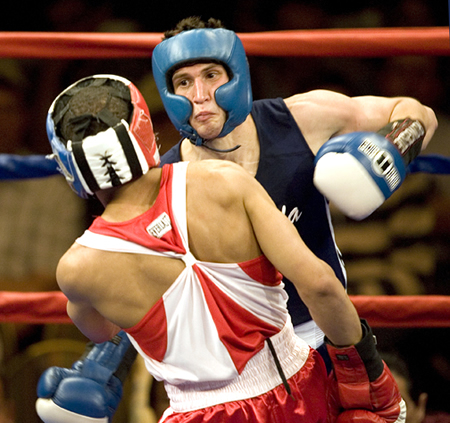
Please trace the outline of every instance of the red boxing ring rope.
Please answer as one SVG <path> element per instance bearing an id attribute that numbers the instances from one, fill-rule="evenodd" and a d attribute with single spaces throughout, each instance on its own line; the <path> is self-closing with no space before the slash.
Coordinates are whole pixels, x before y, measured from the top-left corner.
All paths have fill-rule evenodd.
<path id="1" fill-rule="evenodd" d="M 450 56 L 449 27 L 420 28 L 381 28 L 281 31 L 259 33 L 238 33 L 241 39 L 248 55 L 260 56 L 369 57 L 383 57 L 405 55 Z M 162 39 L 162 33 L 55 33 L 33 32 L 0 32 L 0 57 L 21 58 L 77 59 L 126 58 L 142 58 L 149 57 L 153 49 Z M 417 328 L 424 327 L 450 327 L 450 297 L 444 296 L 350 296 L 361 317 L 366 318 L 373 327 Z M 0 322 L 15 322 L 40 324 L 55 323 L 72 323 L 66 312 L 67 298 L 60 292 L 0 292 Z"/>
<path id="2" fill-rule="evenodd" d="M 359 296 L 350 296 L 360 316 L 367 319 L 372 327 L 397 328 L 419 328 L 430 327 L 437 328 L 450 327 L 450 296 Z M 72 323 L 66 312 L 67 299 L 62 292 L 57 291 L 47 292 L 5 292 L 0 292 L 0 322 L 30 323 L 41 324 L 59 323 L 63 324 Z"/>
<path id="3" fill-rule="evenodd" d="M 265 56 L 366 57 L 382 57 L 402 55 L 450 55 L 449 27 L 421 27 L 419 28 L 378 28 L 272 31 L 256 33 L 238 33 L 248 55 Z M 119 58 L 142 58 L 149 57 L 153 49 L 162 40 L 162 33 L 66 33 L 34 32 L 0 32 L 0 57 L 21 58 L 84 59 Z"/>

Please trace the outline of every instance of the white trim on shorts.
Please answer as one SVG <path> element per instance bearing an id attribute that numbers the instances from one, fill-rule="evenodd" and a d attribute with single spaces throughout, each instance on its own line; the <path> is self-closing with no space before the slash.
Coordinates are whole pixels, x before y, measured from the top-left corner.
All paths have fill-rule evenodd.
<path id="1" fill-rule="evenodd" d="M 186 412 L 216 405 L 222 403 L 247 399 L 261 395 L 273 389 L 282 383 L 281 377 L 277 370 L 273 357 L 266 342 L 263 349 L 248 361 L 242 373 L 233 380 L 224 382 L 210 382 L 188 383 L 180 385 L 172 385 L 165 382 L 165 387 L 170 400 L 170 409 L 175 412 Z M 271 338 L 275 350 L 286 378 L 290 378 L 302 368 L 309 356 L 310 348 L 306 343 L 295 335 L 290 319 L 283 329 Z"/>

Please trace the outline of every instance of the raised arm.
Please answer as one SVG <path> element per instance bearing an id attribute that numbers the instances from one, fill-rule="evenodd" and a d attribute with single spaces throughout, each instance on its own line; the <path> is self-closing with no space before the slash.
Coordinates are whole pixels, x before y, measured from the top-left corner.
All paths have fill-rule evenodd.
<path id="1" fill-rule="evenodd" d="M 427 146 L 437 127 L 437 121 L 434 111 L 413 98 L 407 97 L 390 97 L 368 96 L 350 97 L 336 92 L 325 90 L 316 90 L 297 95 L 284 99 L 313 152 L 317 153 L 318 149 L 332 137 L 343 134 L 358 131 L 376 132 L 391 122 L 407 118 L 421 121 L 425 127 L 426 133 L 423 144 L 423 149 Z"/>
<path id="2" fill-rule="evenodd" d="M 394 98 L 371 96 L 352 97 L 351 99 L 367 114 L 369 122 L 373 120 L 374 128 L 366 128 L 358 129 L 364 131 L 378 131 L 388 123 L 393 122 L 407 118 L 420 121 L 423 125 L 425 129 L 425 135 L 422 146 L 422 150 L 426 148 L 438 126 L 437 118 L 433 110 L 429 107 L 410 97 L 392 97 Z"/>
<path id="3" fill-rule="evenodd" d="M 314 183 L 318 190 L 346 215 L 357 220 L 365 218 L 375 210 L 400 187 L 406 176 L 409 165 L 429 142 L 437 126 L 437 121 L 433 110 L 410 97 L 397 97 L 393 98 L 369 96 L 351 97 L 329 91 L 319 90 L 291 97 L 286 101 L 311 149 L 316 156 L 315 163 Z"/>

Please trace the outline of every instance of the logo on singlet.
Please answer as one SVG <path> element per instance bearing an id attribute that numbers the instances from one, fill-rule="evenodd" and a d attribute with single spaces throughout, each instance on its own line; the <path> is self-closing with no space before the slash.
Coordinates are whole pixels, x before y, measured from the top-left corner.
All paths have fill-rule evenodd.
<path id="1" fill-rule="evenodd" d="M 163 212 L 160 216 L 153 221 L 146 229 L 149 234 L 154 237 L 159 238 L 157 239 L 162 238 L 162 236 L 171 230 L 172 228 L 170 217 L 166 214 L 168 213 Z"/>
<path id="2" fill-rule="evenodd" d="M 287 216 L 289 220 L 293 223 L 297 222 L 300 218 L 302 213 L 298 208 L 299 207 L 295 207 L 289 212 L 291 213 L 287 214 L 287 209 L 285 205 L 284 204 L 281 208 L 282 213 Z"/>

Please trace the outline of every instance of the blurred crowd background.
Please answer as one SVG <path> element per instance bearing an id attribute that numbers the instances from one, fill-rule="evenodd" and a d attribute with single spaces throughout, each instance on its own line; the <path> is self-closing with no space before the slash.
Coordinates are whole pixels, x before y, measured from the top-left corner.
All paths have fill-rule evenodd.
<path id="1" fill-rule="evenodd" d="M 12 2 L 0 17 L 0 31 L 103 32 L 161 32 L 173 28 L 179 20 L 192 15 L 219 18 L 230 29 L 240 32 L 337 28 L 428 27 L 449 25 L 448 3 L 444 0 L 371 0 L 356 4 L 352 1 L 232 0 L 221 2 L 151 1 L 51 0 L 24 4 Z M 450 176 L 415 174 L 409 176 L 404 184 L 380 209 L 362 222 L 351 221 L 331 207 L 337 242 L 347 267 L 350 295 L 449 295 L 450 288 Z M 404 56 L 385 58 L 311 58 L 307 57 L 269 58 L 249 56 L 254 98 L 284 97 L 318 88 L 331 89 L 349 95 L 413 96 L 436 111 L 440 126 L 426 153 L 450 154 L 450 57 Z M 68 189 L 63 178 L 53 177 L 38 180 L 0 181 L 0 291 L 49 291 L 57 289 L 54 273 L 58 259 L 100 210 L 97 202 L 82 202 Z M 180 139 L 167 117 L 153 81 L 150 57 L 139 59 L 64 60 L 54 59 L 0 59 L 0 153 L 27 154 L 46 154 L 50 152 L 45 130 L 45 118 L 52 100 L 66 86 L 82 77 L 96 73 L 115 73 L 131 79 L 143 93 L 149 105 L 162 154 Z M 40 422 L 34 414 L 35 385 L 41 371 L 52 364 L 69 366 L 82 352 L 86 340 L 72 327 L 61 325 L 24 325 L 0 324 L 0 370 L 5 386 L 0 390 L 0 423 L 23 422 Z M 428 394 L 428 422 L 439 413 L 450 413 L 450 364 L 449 329 L 375 329 L 381 349 L 398 354 L 409 368 L 411 395 L 415 402 L 424 391 Z M 114 422 L 139 422 L 128 417 L 127 410 L 120 410 Z M 439 414 L 439 421 L 450 421 L 444 414 Z"/>

